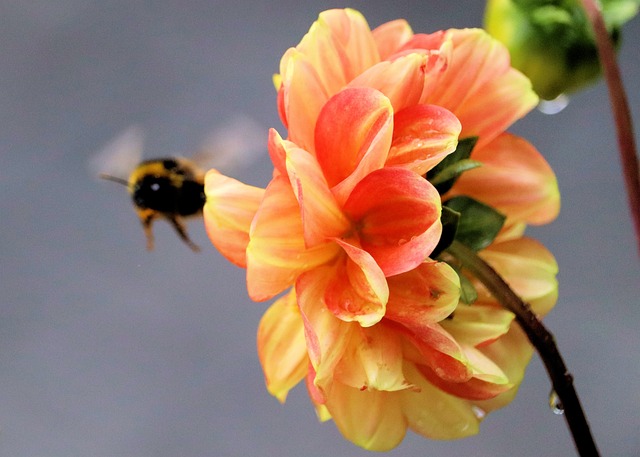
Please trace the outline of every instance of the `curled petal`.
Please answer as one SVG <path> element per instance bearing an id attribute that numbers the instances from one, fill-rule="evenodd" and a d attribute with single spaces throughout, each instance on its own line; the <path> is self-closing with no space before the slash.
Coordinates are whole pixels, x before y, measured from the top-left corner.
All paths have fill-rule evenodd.
<path id="1" fill-rule="evenodd" d="M 453 112 L 461 121 L 463 128 L 461 137 L 479 136 L 478 146 L 488 142 L 528 112 L 537 104 L 538 98 L 532 90 L 530 81 L 522 74 L 510 66 L 510 59 L 508 51 L 504 46 L 481 29 L 470 29 L 458 30 L 452 29 L 447 32 L 447 37 L 453 40 L 453 51 L 445 72 L 437 74 L 426 86 L 421 101 L 442 106 Z"/>
<path id="2" fill-rule="evenodd" d="M 428 380 L 441 389 L 458 397 L 470 400 L 485 400 L 493 398 L 502 393 L 507 391 L 513 387 L 506 375 L 494 362 L 480 351 L 474 348 L 467 346 L 463 346 L 466 355 L 472 370 L 472 377 L 466 381 L 458 382 L 445 380 L 435 372 L 432 368 L 425 366 L 418 366 L 419 370 Z"/>
<path id="3" fill-rule="evenodd" d="M 423 175 L 437 164 L 447 155 L 455 150 L 462 127 L 459 120 L 449 111 L 444 108 L 433 105 L 414 105 L 397 113 L 394 118 L 394 131 L 392 144 L 387 161 L 385 166 L 400 166 L 410 169 L 418 174 Z"/>
<path id="4" fill-rule="evenodd" d="M 533 239 L 524 237 L 524 238 L 495 243 L 486 249 L 480 252 L 480 256 L 496 270 L 522 299 L 529 303 L 536 314 L 543 316 L 548 313 L 555 304 L 558 294 L 558 283 L 556 277 L 558 270 L 558 266 L 552 254 L 539 242 Z M 479 302 L 493 303 L 493 299 L 482 286 L 478 284 Z"/>
<path id="5" fill-rule="evenodd" d="M 333 312 L 335 316 L 347 322 L 354 321 L 365 327 L 371 326 L 379 322 L 384 316 L 389 295 L 388 285 L 383 273 L 369 253 L 343 240 L 335 239 L 334 241 L 343 248 L 348 257 L 345 262 L 338 265 L 336 274 L 329 284 L 324 298 L 329 309 Z"/>
<path id="6" fill-rule="evenodd" d="M 445 31 L 440 31 L 430 34 L 416 34 L 399 48 L 388 60 L 394 60 L 406 55 L 414 53 L 419 53 L 425 56 L 426 61 L 421 71 L 425 74 L 422 95 L 422 99 L 425 93 L 429 92 L 429 87 L 434 85 L 439 79 L 441 74 L 447 70 L 453 50 L 453 44 L 451 38 L 447 35 Z"/>
<path id="7" fill-rule="evenodd" d="M 308 359 L 304 333 L 304 325 L 297 304 L 295 292 L 293 290 L 275 302 L 266 312 L 263 316 L 258 327 L 257 340 L 258 354 L 263 370 L 268 391 L 284 404 L 289 390 L 299 383 L 307 374 Z"/>
<path id="8" fill-rule="evenodd" d="M 418 53 L 413 53 L 391 61 L 383 61 L 368 69 L 350 82 L 348 87 L 370 87 L 378 90 L 388 97 L 395 113 L 409 106 L 417 104 L 422 93 L 428 56 Z"/>
<path id="9" fill-rule="evenodd" d="M 403 19 L 399 19 L 385 23 L 375 28 L 372 32 L 373 37 L 379 52 L 380 59 L 384 60 L 388 58 L 405 43 L 410 40 L 413 35 L 413 31 L 407 21 Z"/>
<path id="10" fill-rule="evenodd" d="M 508 332 L 515 316 L 511 312 L 499 307 L 488 305 L 475 304 L 471 306 L 459 306 L 451 318 L 441 322 L 442 327 L 454 337 L 459 343 L 471 346 L 488 345 L 504 335 Z"/>
<path id="11" fill-rule="evenodd" d="M 269 130 L 268 141 L 268 152 L 275 169 L 282 175 L 287 176 L 286 163 L 286 150 L 298 146 L 293 143 L 283 139 L 276 130 L 272 128 Z"/>
<path id="12" fill-rule="evenodd" d="M 556 177 L 552 169 L 535 147 L 522 138 L 508 133 L 503 133 L 485 146 L 474 149 L 471 158 L 482 163 L 482 166 L 464 173 L 453 187 L 451 195 L 469 195 L 501 212 L 514 221 L 521 221 L 530 224 L 545 224 L 556 218 L 560 209 L 560 197 Z"/>
<path id="13" fill-rule="evenodd" d="M 206 203 L 203 210 L 205 225 L 209 238 L 214 245 L 229 261 L 241 267 L 246 267 L 246 249 L 249 242 L 249 231 L 252 220 L 264 195 L 264 189 L 246 185 L 236 180 L 223 175 L 213 169 L 206 174 L 205 182 Z"/>
<path id="14" fill-rule="evenodd" d="M 392 167 L 374 171 L 364 178 L 354 189 L 344 206 L 344 211 L 356 225 L 362 247 L 373 256 L 386 276 L 402 273 L 414 268 L 425 260 L 439 241 L 441 232 L 440 212 L 441 214 L 440 197 L 436 189 L 420 175 L 405 169 Z"/>
<path id="15" fill-rule="evenodd" d="M 338 194 L 338 201 L 342 203 L 355 184 L 370 172 L 383 167 L 390 147 L 393 130 L 393 110 L 389 100 L 379 91 L 369 88 L 347 88 L 330 99 L 320 113 L 315 133 L 317 159 L 330 186 L 333 187 L 341 183 L 340 190 L 334 190 L 334 194 Z"/>
<path id="16" fill-rule="evenodd" d="M 439 377 L 444 380 L 458 383 L 467 381 L 472 377 L 472 371 L 466 356 L 457 341 L 438 324 L 431 324 L 419 322 L 405 322 L 402 327 L 398 327 L 398 331 L 404 335 L 405 341 L 404 351 L 406 359 L 419 365 L 426 365 Z"/>
<path id="17" fill-rule="evenodd" d="M 508 378 L 510 383 L 515 386 L 491 399 L 479 403 L 480 407 L 487 412 L 503 407 L 513 400 L 517 392 L 517 388 L 523 380 L 526 368 L 533 354 L 533 348 L 525 334 L 518 325 L 512 325 L 508 333 L 500 338 L 495 342 L 487 346 L 481 347 L 482 352 L 499 366 Z"/>
<path id="18" fill-rule="evenodd" d="M 449 316 L 458 304 L 460 293 L 460 282 L 457 273 L 447 264 L 443 262 L 428 261 L 423 263 L 416 268 L 405 273 L 387 278 L 390 294 L 385 317 L 399 323 L 414 326 L 418 323 L 429 325 L 439 322 Z"/>
<path id="19" fill-rule="evenodd" d="M 350 229 L 350 223 L 340 209 L 329 187 L 315 158 L 306 151 L 298 148 L 291 148 L 286 151 L 286 166 L 291 185 L 299 204 L 302 220 L 305 242 L 307 247 L 313 247 L 324 242 L 329 238 L 339 236 Z"/>
<path id="20" fill-rule="evenodd" d="M 429 382 L 412 363 L 405 363 L 405 372 L 409 381 L 417 387 L 420 391 L 403 391 L 398 393 L 402 406 L 403 412 L 410 428 L 420 435 L 433 439 L 448 440 L 474 435 L 479 432 L 479 421 L 472 408 L 470 402 L 446 393 Z"/>
<path id="21" fill-rule="evenodd" d="M 402 408 L 395 395 L 398 393 L 373 390 L 362 391 L 336 382 L 327 396 L 326 406 L 338 428 L 345 438 L 364 449 L 376 451 L 387 451 L 392 449 L 400 443 L 406 434 L 406 421 L 403 416 Z"/>
<path id="22" fill-rule="evenodd" d="M 274 178 L 266 189 L 264 197 L 251 226 L 249 243 L 247 247 L 247 286 L 250 298 L 257 301 L 267 300 L 291 286 L 299 274 L 309 269 L 327 262 L 336 256 L 340 249 L 332 243 L 326 243 L 307 249 L 305 245 L 300 209 L 287 177 L 281 175 Z"/>

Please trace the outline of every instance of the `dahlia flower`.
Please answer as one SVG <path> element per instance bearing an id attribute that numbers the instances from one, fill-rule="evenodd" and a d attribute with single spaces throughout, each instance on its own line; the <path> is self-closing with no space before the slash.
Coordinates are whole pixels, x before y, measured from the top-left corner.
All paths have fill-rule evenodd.
<path id="1" fill-rule="evenodd" d="M 304 380 L 320 420 L 332 419 L 345 437 L 365 449 L 386 450 L 398 445 L 409 428 L 426 437 L 449 440 L 476 434 L 483 415 L 511 401 L 531 355 L 531 349 L 510 312 L 501 308 L 478 283 L 474 286 L 478 299 L 472 304 L 462 303 L 462 274 L 435 257 L 443 234 L 442 205 L 466 195 L 495 208 L 507 217 L 501 232 L 479 252 L 542 315 L 555 304 L 555 260 L 542 245 L 521 235 L 527 223 L 546 223 L 557 215 L 559 198 L 554 174 L 533 146 L 504 130 L 534 106 L 537 100 L 527 79 L 510 67 L 507 50 L 480 30 L 448 30 L 429 35 L 413 34 L 406 21 L 393 21 L 371 31 L 362 15 L 350 9 L 323 11 L 299 45 L 285 52 L 275 78 L 279 112 L 289 134 L 285 140 L 274 130 L 269 131 L 268 148 L 275 172 L 266 189 L 251 187 L 211 169 L 206 178 L 205 224 L 211 241 L 228 260 L 246 269 L 249 297 L 260 302 L 280 295 L 265 313 L 258 330 L 258 350 L 269 392 L 284 402 L 290 389 Z M 459 138 L 478 137 L 469 162 L 474 168 L 450 180 L 454 185 L 438 189 L 426 178 L 457 149 Z"/>

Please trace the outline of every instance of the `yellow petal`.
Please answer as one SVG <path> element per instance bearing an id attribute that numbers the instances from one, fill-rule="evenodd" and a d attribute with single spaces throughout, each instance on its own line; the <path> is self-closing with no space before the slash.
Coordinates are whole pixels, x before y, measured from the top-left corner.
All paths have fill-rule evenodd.
<path id="1" fill-rule="evenodd" d="M 538 315 L 543 316 L 549 312 L 555 304 L 558 294 L 558 283 L 556 278 L 558 267 L 553 255 L 538 241 L 526 237 L 493 244 L 486 249 L 480 252 L 480 256 L 490 264 L 497 271 L 522 299 L 529 303 Z M 486 300 L 492 304 L 493 298 L 479 285 L 479 302 Z"/>
<path id="2" fill-rule="evenodd" d="M 345 438 L 364 449 L 376 451 L 388 451 L 400 444 L 406 433 L 407 424 L 402 412 L 401 404 L 397 400 L 397 393 L 373 390 L 369 391 L 363 391 L 335 382 L 327 396 L 326 406 L 338 428 Z"/>
<path id="3" fill-rule="evenodd" d="M 336 369 L 335 380 L 360 390 L 396 391 L 411 388 L 410 384 L 406 381 L 402 370 L 403 362 L 402 347 L 399 335 L 393 329 L 381 324 L 366 328 L 359 327 L 353 331 L 347 348 L 342 359 Z"/>
<path id="4" fill-rule="evenodd" d="M 493 342 L 508 332 L 514 318 L 513 313 L 502 308 L 490 305 L 485 305 L 476 304 L 469 306 L 459 306 L 450 319 L 443 320 L 440 324 L 448 332 L 459 342 L 471 346 L 476 346 Z"/>
<path id="5" fill-rule="evenodd" d="M 257 339 L 258 354 L 263 370 L 268 391 L 284 404 L 289 390 L 299 383 L 306 376 L 308 363 L 307 351 L 305 342 L 303 322 L 298 309 L 295 292 L 293 290 L 278 300 L 266 311 L 261 320 L 258 328 Z"/>
<path id="6" fill-rule="evenodd" d="M 413 365 L 408 362 L 405 366 L 405 372 L 409 381 L 418 387 L 419 391 L 404 391 L 397 394 L 400 398 L 404 415 L 408 422 L 409 427 L 417 433 L 431 439 L 448 440 L 466 437 L 478 433 L 479 429 L 479 420 L 474 413 L 470 402 L 446 393 L 428 382 Z"/>

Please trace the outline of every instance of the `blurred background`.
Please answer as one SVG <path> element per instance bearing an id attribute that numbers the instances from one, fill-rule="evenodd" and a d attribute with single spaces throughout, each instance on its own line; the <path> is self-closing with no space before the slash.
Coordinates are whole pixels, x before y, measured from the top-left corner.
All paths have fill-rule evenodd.
<path id="1" fill-rule="evenodd" d="M 255 330 L 267 303 L 251 303 L 244 288 L 244 271 L 229 264 L 209 244 L 201 221 L 190 222 L 189 231 L 204 252 L 193 254 L 163 221 L 155 225 L 156 251 L 146 253 L 144 235 L 123 187 L 97 180 L 86 171 L 89 158 L 130 125 L 139 124 L 146 132 L 145 157 L 191 152 L 219 125 L 236 114 L 248 114 L 261 124 L 285 132 L 277 116 L 272 78 L 284 50 L 298 42 L 322 9 L 347 5 L 362 10 L 372 27 L 399 17 L 407 18 L 416 32 L 481 25 L 484 1 L 324 1 L 105 0 L 0 0 L 0 457 L 168 457 L 281 455 L 286 456 L 362 456 L 370 454 L 344 440 L 331 422 L 319 424 L 302 385 L 295 389 L 284 406 L 266 392 L 255 348 Z M 535 111 L 511 130 L 526 137 L 542 151 L 557 173 L 563 199 L 562 214 L 552 225 L 528 231 L 549 246 L 559 262 L 560 300 L 546 321 L 567 361 L 603 456 L 636 456 L 640 449 L 640 265 L 627 207 L 606 90 L 602 82 L 572 97 L 567 109 L 552 117 Z M 485 419 L 478 436 L 455 442 L 428 441 L 411 433 L 391 455 L 575 456 L 563 417 L 554 415 L 548 406 L 549 382 L 540 360 L 535 356 L 515 402 Z M 627 25 L 619 58 L 640 137 L 640 27 L 637 19 Z M 264 187 L 272 172 L 265 155 L 233 174 L 243 181 Z"/>

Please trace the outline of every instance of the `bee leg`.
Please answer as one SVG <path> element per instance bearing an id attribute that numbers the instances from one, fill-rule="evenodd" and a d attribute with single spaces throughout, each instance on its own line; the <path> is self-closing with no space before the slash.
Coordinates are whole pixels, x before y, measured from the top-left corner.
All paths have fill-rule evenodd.
<path id="1" fill-rule="evenodd" d="M 156 216 L 156 212 L 142 210 L 137 212 L 142 223 L 146 239 L 146 249 L 151 252 L 154 248 L 154 238 L 152 230 L 152 224 Z"/>
<path id="2" fill-rule="evenodd" d="M 200 250 L 199 246 L 198 246 L 190 240 L 185 227 L 179 219 L 175 216 L 171 216 L 169 219 L 173 226 L 176 231 L 182 240 L 190 247 L 193 252 L 199 252 Z"/>

